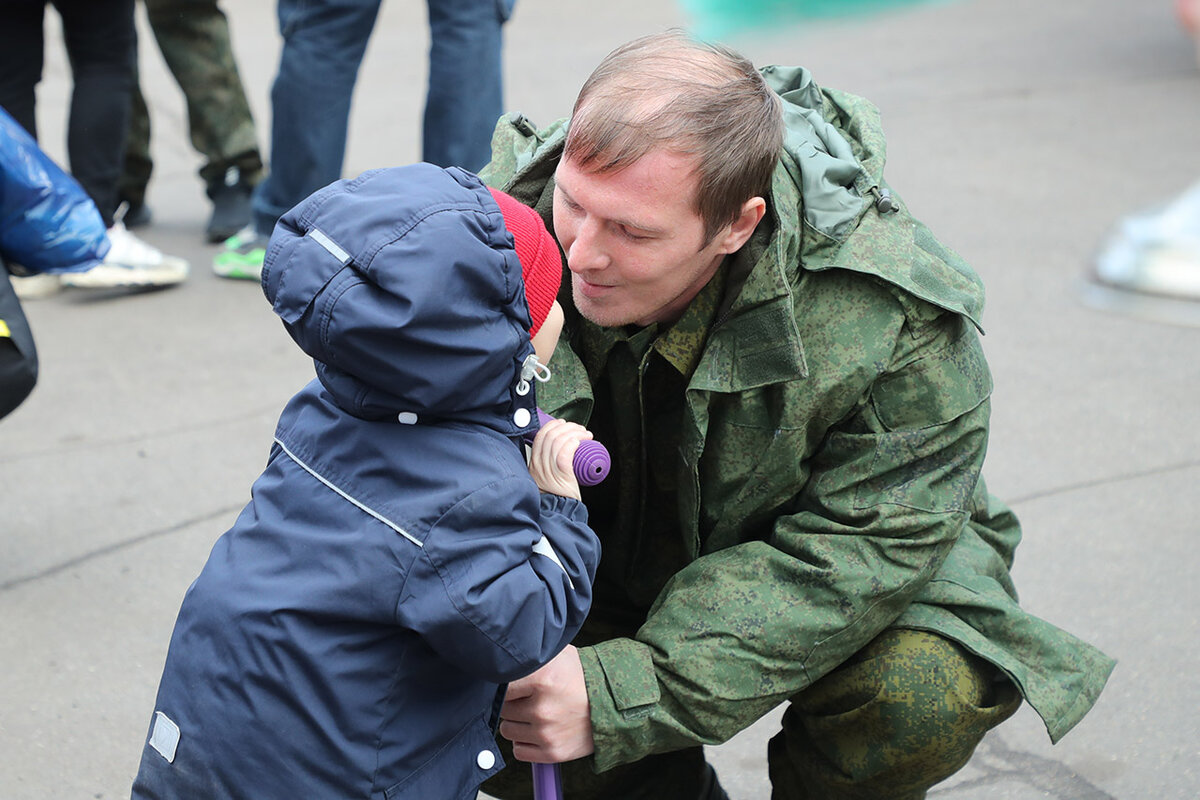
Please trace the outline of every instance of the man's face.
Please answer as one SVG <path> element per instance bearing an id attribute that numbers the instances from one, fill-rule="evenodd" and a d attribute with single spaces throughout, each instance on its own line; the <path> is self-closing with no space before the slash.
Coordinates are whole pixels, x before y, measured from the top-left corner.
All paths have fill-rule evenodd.
<path id="1" fill-rule="evenodd" d="M 600 174 L 582 171 L 571 161 L 562 161 L 557 168 L 553 216 L 555 234 L 566 254 L 571 275 L 575 308 L 586 318 L 604 327 L 674 321 L 714 274 L 727 251 L 727 238 L 719 235 L 703 249 L 704 223 L 694 206 L 697 181 L 692 157 L 656 149 L 621 171 Z"/>

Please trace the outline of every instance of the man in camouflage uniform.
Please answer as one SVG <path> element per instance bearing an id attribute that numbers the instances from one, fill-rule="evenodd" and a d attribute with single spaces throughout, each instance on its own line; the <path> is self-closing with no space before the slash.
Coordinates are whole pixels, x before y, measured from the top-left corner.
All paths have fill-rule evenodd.
<path id="1" fill-rule="evenodd" d="M 186 98 L 191 144 L 206 160 L 199 173 L 214 208 L 205 231 L 209 242 L 223 242 L 251 221 L 250 196 L 252 188 L 261 179 L 264 166 L 251 113 L 233 53 L 227 19 L 215 0 L 144 0 L 151 28 L 166 62 Z M 128 205 L 124 221 L 128 227 L 148 223 L 151 216 L 144 200 L 153 165 L 150 153 L 150 121 L 146 103 L 135 80 L 132 115 L 119 194 Z"/>
<path id="2" fill-rule="evenodd" d="M 738 55 L 669 33 L 636 41 L 612 53 L 583 87 L 570 122 L 538 131 L 519 115 L 500 122 L 484 179 L 539 210 L 567 254 L 571 289 L 559 296 L 569 314 L 551 382 L 539 394 L 546 409 L 586 424 L 614 452 L 611 476 L 583 497 L 604 546 L 592 613 L 574 647 L 509 689 L 499 729 L 521 761 L 560 762 L 569 798 L 724 798 L 701 745 L 723 742 L 781 704 L 789 704 L 768 752 L 774 798 L 915 798 L 964 765 L 985 732 L 1013 714 L 1024 696 L 1058 740 L 1090 709 L 1114 664 L 1102 652 L 1020 609 L 1009 573 L 1020 527 L 980 480 L 988 429 L 990 377 L 977 335 L 983 292 L 976 275 L 909 213 L 883 180 L 884 144 L 875 108 L 855 96 L 819 88 L 804 69 L 769 67 L 759 72 Z M 529 797 L 528 769 L 507 769 L 483 787 L 498 798 Z"/>

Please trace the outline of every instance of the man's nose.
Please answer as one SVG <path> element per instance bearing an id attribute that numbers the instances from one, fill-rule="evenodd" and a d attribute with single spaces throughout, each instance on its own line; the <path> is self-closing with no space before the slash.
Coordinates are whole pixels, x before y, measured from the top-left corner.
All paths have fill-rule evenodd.
<path id="1" fill-rule="evenodd" d="M 572 272 L 578 273 L 603 269 L 608 263 L 608 258 L 602 242 L 600 227 L 585 220 L 578 228 L 574 239 L 567 251 L 568 265 Z"/>

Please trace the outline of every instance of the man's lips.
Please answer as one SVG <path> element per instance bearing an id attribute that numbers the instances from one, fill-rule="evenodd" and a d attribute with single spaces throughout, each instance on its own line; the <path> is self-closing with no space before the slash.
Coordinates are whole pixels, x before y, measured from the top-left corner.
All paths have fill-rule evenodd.
<path id="1" fill-rule="evenodd" d="M 599 297 L 613 290 L 615 286 L 594 283 L 582 277 L 576 276 L 577 285 L 582 294 L 589 298 L 594 298 Z"/>

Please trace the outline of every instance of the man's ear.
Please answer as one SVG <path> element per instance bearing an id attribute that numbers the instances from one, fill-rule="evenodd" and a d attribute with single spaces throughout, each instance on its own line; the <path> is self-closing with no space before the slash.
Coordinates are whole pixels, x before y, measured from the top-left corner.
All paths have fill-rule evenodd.
<path id="1" fill-rule="evenodd" d="M 719 246 L 718 253 L 727 254 L 737 251 L 750 237 L 765 214 L 766 203 L 762 197 L 755 196 L 745 201 L 738 216 L 718 237 Z"/>

